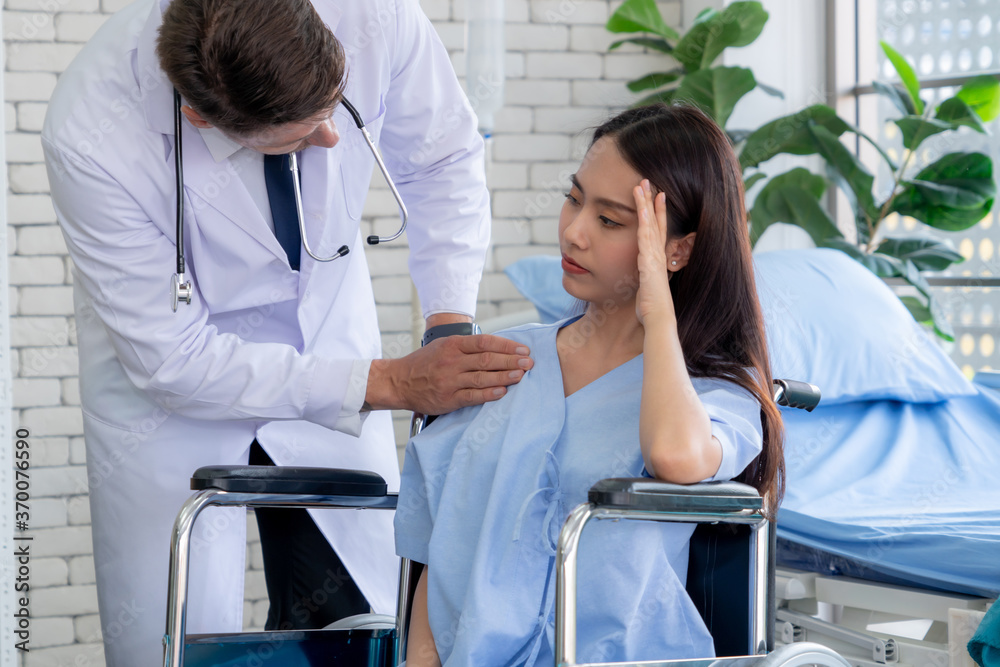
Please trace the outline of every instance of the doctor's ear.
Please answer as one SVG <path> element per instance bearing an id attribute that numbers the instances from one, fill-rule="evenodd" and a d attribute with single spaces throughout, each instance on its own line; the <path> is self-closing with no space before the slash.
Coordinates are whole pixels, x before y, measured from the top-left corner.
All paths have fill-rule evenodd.
<path id="1" fill-rule="evenodd" d="M 181 111 L 191 124 L 198 129 L 208 129 L 213 127 L 210 123 L 202 118 L 194 109 L 187 105 L 181 106 Z"/>
<path id="2" fill-rule="evenodd" d="M 670 272 L 678 271 L 686 266 L 690 258 L 696 236 L 696 232 L 692 232 L 681 238 L 672 240 L 668 242 L 666 252 L 668 263 L 667 267 Z"/>

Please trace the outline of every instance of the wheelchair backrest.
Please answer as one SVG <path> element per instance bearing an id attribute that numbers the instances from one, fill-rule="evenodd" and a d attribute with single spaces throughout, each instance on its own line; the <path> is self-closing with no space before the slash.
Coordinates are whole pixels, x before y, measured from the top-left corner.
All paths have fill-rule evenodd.
<path id="1" fill-rule="evenodd" d="M 753 606 L 754 587 L 749 544 L 753 533 L 751 526 L 736 524 L 716 524 L 704 523 L 698 525 L 691 540 L 687 580 L 687 591 L 704 620 L 713 638 L 717 657 L 756 654 L 753 644 L 751 625 L 751 610 Z M 774 581 L 774 550 L 772 545 L 767 564 L 768 590 L 766 629 L 766 643 L 768 652 L 773 649 Z M 774 530 L 769 530 L 772 543 Z"/>

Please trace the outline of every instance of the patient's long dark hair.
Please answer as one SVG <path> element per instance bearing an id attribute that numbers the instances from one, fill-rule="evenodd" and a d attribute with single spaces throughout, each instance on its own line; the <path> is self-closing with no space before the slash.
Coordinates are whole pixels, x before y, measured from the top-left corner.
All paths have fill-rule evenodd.
<path id="1" fill-rule="evenodd" d="M 751 392 L 761 404 L 763 447 L 762 452 L 736 479 L 753 486 L 765 497 L 769 516 L 775 516 L 784 486 L 783 423 L 772 396 L 771 377 L 762 313 L 758 302 L 749 239 L 741 169 L 725 133 L 701 111 L 691 106 L 659 104 L 627 110 L 596 129 L 593 142 L 609 135 L 628 164 L 666 196 L 669 238 L 678 238 L 697 231 L 689 263 L 673 275 L 669 284 L 675 307 L 679 337 L 689 374 L 693 377 L 714 377 L 729 380 Z"/>

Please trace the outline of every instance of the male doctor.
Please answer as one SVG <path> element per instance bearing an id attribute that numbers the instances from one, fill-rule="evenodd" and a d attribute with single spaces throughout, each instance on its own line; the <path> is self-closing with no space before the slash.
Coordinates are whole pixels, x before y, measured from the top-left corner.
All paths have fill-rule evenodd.
<path id="1" fill-rule="evenodd" d="M 81 381 L 97 584 L 107 664 L 111 667 L 145 667 L 161 663 L 170 529 L 196 467 L 244 463 L 251 457 L 281 465 L 374 469 L 397 489 L 398 469 L 388 408 L 437 413 L 497 398 L 531 366 L 527 350 L 505 339 L 483 336 L 443 338 L 403 358 L 382 361 L 374 301 L 359 222 L 375 160 L 339 100 L 344 96 L 357 108 L 380 149 L 410 211 L 410 267 L 428 326 L 472 320 L 489 234 L 489 203 L 475 118 L 456 81 L 447 53 L 414 0 L 139 0 L 109 19 L 62 76 L 50 104 L 42 136 L 54 204 L 73 262 Z M 314 570 L 268 625 L 311 624 L 327 600 L 345 592 L 358 608 L 392 613 L 397 571 L 389 512 L 314 512 L 313 520 L 334 551 L 290 554 L 286 563 L 267 563 L 286 549 L 282 543 L 264 550 L 269 590 L 276 571 Z M 215 509 L 199 522 L 194 539 L 188 632 L 240 631 L 245 544 L 243 510 Z M 319 263 L 283 236 L 265 156 L 298 152 L 306 239 L 322 258 L 347 244 L 350 253 L 331 262 Z M 194 298 L 172 311 L 169 288 L 175 263 L 174 87 L 183 98 L 184 247 Z"/>

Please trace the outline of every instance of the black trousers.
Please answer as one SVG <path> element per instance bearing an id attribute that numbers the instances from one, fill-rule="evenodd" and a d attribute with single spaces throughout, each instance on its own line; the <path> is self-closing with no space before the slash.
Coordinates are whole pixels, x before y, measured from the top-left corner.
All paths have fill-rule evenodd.
<path id="1" fill-rule="evenodd" d="M 304 629 L 318 629 L 344 617 L 370 612 L 370 606 L 338 557 L 305 509 L 254 508 L 261 539 L 266 586 L 269 599 L 269 610 L 265 628 L 269 630 Z M 249 465 L 275 465 L 264 450 L 255 439 L 250 447 Z"/>

